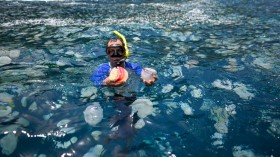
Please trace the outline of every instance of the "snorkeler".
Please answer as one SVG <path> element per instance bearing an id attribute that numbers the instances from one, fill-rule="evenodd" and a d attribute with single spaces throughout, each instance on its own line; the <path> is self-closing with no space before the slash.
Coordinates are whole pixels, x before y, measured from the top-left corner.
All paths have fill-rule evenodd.
<path id="1" fill-rule="evenodd" d="M 120 38 L 113 38 L 108 41 L 106 45 L 106 54 L 109 60 L 109 63 L 104 63 L 95 69 L 91 77 L 91 81 L 93 82 L 95 86 L 110 86 L 109 90 L 113 90 L 114 92 L 113 102 L 114 102 L 113 106 L 117 113 L 113 115 L 110 120 L 110 125 L 112 132 L 107 136 L 106 143 L 112 141 L 110 140 L 122 139 L 127 141 L 126 149 L 127 149 L 133 136 L 137 132 L 134 126 L 139 118 L 136 113 L 137 112 L 132 112 L 132 107 L 130 106 L 136 99 L 138 85 L 141 82 L 137 79 L 140 76 L 144 84 L 149 86 L 154 84 L 157 79 L 157 74 L 154 69 L 146 68 L 141 68 L 138 64 L 127 62 L 126 60 L 129 54 L 125 37 L 115 30 L 114 33 Z"/>
<path id="2" fill-rule="evenodd" d="M 145 69 L 141 68 L 138 64 L 126 62 L 127 56 L 128 58 L 129 52 L 127 46 L 126 39 L 119 32 L 115 31 L 113 32 L 121 38 L 113 38 L 108 41 L 106 47 L 106 53 L 109 60 L 109 63 L 105 63 L 96 68 L 92 76 L 91 75 L 91 80 L 94 84 L 96 86 L 111 86 L 116 87 L 121 86 L 125 84 L 128 77 L 128 75 L 127 70 L 131 70 L 133 71 L 139 76 L 143 75 L 143 71 L 145 71 Z M 157 79 L 158 79 L 156 74 L 151 76 L 153 79 L 148 80 L 142 79 L 145 85 L 150 85 L 154 84 Z"/>

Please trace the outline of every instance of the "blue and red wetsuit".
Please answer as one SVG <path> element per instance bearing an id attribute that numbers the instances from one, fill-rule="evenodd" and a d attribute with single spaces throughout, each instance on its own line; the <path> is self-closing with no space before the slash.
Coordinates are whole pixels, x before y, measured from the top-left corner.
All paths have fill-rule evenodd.
<path id="1" fill-rule="evenodd" d="M 110 63 L 105 63 L 96 68 L 91 77 L 91 81 L 93 82 L 95 86 L 101 86 L 103 85 L 102 81 L 109 76 L 109 75 L 111 68 Z M 137 64 L 133 63 L 125 62 L 125 66 L 124 67 L 126 70 L 131 71 L 129 70 L 135 71 L 136 74 L 140 76 L 141 76 L 141 74 L 142 68 Z"/>

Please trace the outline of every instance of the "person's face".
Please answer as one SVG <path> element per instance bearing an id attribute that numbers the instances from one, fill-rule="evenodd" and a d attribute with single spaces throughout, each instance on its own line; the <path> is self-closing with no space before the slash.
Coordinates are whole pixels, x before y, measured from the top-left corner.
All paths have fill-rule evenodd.
<path id="1" fill-rule="evenodd" d="M 108 42 L 107 49 L 107 55 L 111 61 L 119 61 L 119 60 L 124 58 L 125 55 L 125 51 L 123 45 L 121 41 L 117 39 L 112 39 Z"/>

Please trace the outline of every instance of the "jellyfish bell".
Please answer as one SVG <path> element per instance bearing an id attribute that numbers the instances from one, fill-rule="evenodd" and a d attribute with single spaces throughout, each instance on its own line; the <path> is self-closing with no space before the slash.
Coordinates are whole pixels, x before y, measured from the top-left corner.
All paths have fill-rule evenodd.
<path id="1" fill-rule="evenodd" d="M 119 66 L 117 67 L 112 68 L 111 72 L 110 70 L 109 80 L 113 82 L 126 82 L 128 78 L 128 74 L 127 70 Z"/>
<path id="2" fill-rule="evenodd" d="M 97 124 L 102 120 L 103 116 L 103 110 L 100 105 L 99 103 L 94 103 L 93 105 L 89 105 L 84 111 L 84 113 L 83 111 L 85 121 L 90 125 L 93 126 Z"/>
<path id="3" fill-rule="evenodd" d="M 153 77 L 157 77 L 157 71 L 151 68 L 144 68 L 141 72 L 141 78 L 146 81 L 154 81 L 155 78 Z"/>

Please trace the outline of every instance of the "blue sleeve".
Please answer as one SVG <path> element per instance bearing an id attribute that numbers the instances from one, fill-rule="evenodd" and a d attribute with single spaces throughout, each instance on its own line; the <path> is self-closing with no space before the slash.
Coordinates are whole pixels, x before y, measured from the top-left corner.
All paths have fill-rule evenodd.
<path id="1" fill-rule="evenodd" d="M 137 75 L 141 76 L 141 74 L 142 68 L 137 64 L 133 63 L 125 62 L 125 67 L 128 68 L 129 68 L 135 71 Z"/>
<path id="2" fill-rule="evenodd" d="M 100 66 L 96 68 L 91 77 L 91 81 L 93 82 L 95 86 L 101 86 L 103 85 L 102 81 L 107 77 L 108 77 L 110 69 L 110 67 L 108 63 L 107 64 L 103 64 Z"/>

